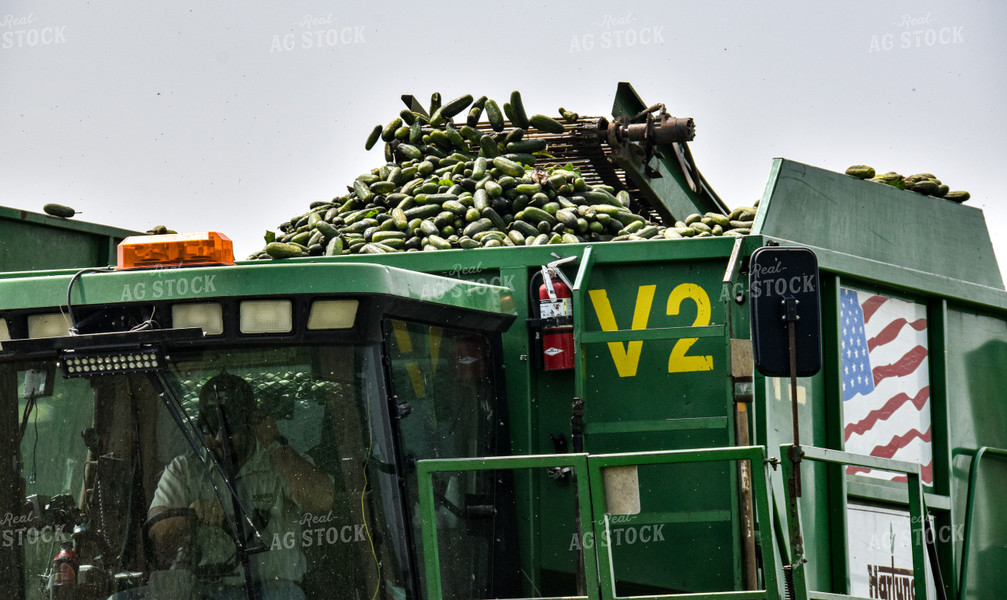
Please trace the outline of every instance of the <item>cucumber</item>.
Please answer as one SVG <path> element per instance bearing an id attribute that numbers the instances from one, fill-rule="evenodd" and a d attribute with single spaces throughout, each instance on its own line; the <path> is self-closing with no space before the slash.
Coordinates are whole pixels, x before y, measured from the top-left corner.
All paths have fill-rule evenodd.
<path id="1" fill-rule="evenodd" d="M 453 149 L 453 142 L 446 132 L 442 130 L 434 130 L 429 135 L 431 142 L 448 150 Z"/>
<path id="2" fill-rule="evenodd" d="M 383 131 L 383 127 L 380 125 L 376 125 L 369 135 L 366 141 L 365 148 L 368 151 L 372 149 L 377 142 L 381 135 Z"/>
<path id="3" fill-rule="evenodd" d="M 458 196 L 453 193 L 446 192 L 442 193 L 431 193 L 426 196 L 426 204 L 430 204 L 441 205 L 447 201 L 457 200 Z"/>
<path id="4" fill-rule="evenodd" d="M 562 107 L 561 106 L 558 110 L 559 113 L 567 122 L 574 123 L 579 119 L 579 115 L 577 113 L 569 111 Z"/>
<path id="5" fill-rule="evenodd" d="M 533 154 L 527 153 L 509 153 L 502 156 L 505 158 L 519 164 L 531 166 L 534 166 L 536 162 L 536 158 Z"/>
<path id="6" fill-rule="evenodd" d="M 315 224 L 315 229 L 321 233 L 325 240 L 329 240 L 334 237 L 338 236 L 338 231 L 336 227 L 329 223 L 323 220 L 322 220 Z"/>
<path id="7" fill-rule="evenodd" d="M 540 114 L 536 114 L 529 118 L 529 121 L 532 126 L 541 131 L 554 134 L 561 134 L 565 132 L 564 126 L 555 120 L 547 116 Z"/>
<path id="8" fill-rule="evenodd" d="M 639 236 L 647 239 L 652 238 L 658 234 L 658 227 L 654 225 L 648 225 L 637 230 L 636 233 Z"/>
<path id="9" fill-rule="evenodd" d="M 644 221 L 634 221 L 625 225 L 621 231 L 620 229 L 619 235 L 623 235 L 627 234 L 636 233 L 644 228 Z"/>
<path id="10" fill-rule="evenodd" d="M 875 177 L 875 171 L 872 167 L 864 165 L 854 165 L 846 168 L 845 174 L 862 179 L 869 179 Z"/>
<path id="11" fill-rule="evenodd" d="M 368 202 L 373 195 L 368 185 L 361 179 L 359 178 L 353 181 L 353 189 L 359 199 L 364 202 Z"/>
<path id="12" fill-rule="evenodd" d="M 47 214 L 58 217 L 65 218 L 70 218 L 77 214 L 75 209 L 68 206 L 52 203 L 48 203 L 43 206 L 43 211 Z"/>
<path id="13" fill-rule="evenodd" d="M 488 229 L 476 233 L 472 236 L 476 241 L 483 242 L 488 239 L 494 239 L 501 240 L 507 235 L 502 232 L 497 230 Z"/>
<path id="14" fill-rule="evenodd" d="M 463 216 L 466 212 L 467 208 L 464 204 L 456 200 L 448 200 L 444 202 L 441 207 L 459 216 Z"/>
<path id="15" fill-rule="evenodd" d="M 491 180 L 486 182 L 484 186 L 485 191 L 491 198 L 495 198 L 500 197 L 503 193 L 503 189 L 501 185 L 496 181 Z"/>
<path id="16" fill-rule="evenodd" d="M 372 239 L 373 242 L 383 242 L 385 243 L 396 240 L 403 243 L 407 237 L 405 233 L 401 231 L 380 231 L 373 234 Z"/>
<path id="17" fill-rule="evenodd" d="M 330 239 L 325 248 L 324 255 L 329 256 L 336 256 L 342 254 L 344 247 L 344 242 L 342 238 L 337 236 Z"/>
<path id="18" fill-rule="evenodd" d="M 425 220 L 420 223 L 419 230 L 424 236 L 436 235 L 440 234 L 440 229 L 431 220 Z"/>
<path id="19" fill-rule="evenodd" d="M 536 237 L 539 233 L 537 228 L 525 221 L 517 219 L 509 224 L 509 229 L 513 231 L 518 231 L 526 237 Z"/>
<path id="20" fill-rule="evenodd" d="M 609 193 L 596 187 L 594 190 L 586 190 L 580 193 L 579 195 L 586 199 L 591 205 L 606 204 L 618 207 L 623 207 L 623 205 L 616 197 Z"/>
<path id="21" fill-rule="evenodd" d="M 525 169 L 520 164 L 503 157 L 498 156 L 493 158 L 493 166 L 505 174 L 512 177 L 522 177 L 525 173 Z"/>
<path id="22" fill-rule="evenodd" d="M 544 140 L 538 139 L 530 139 L 526 140 L 512 141 L 507 143 L 505 148 L 508 153 L 532 153 L 546 150 L 547 144 Z"/>
<path id="23" fill-rule="evenodd" d="M 528 206 L 522 210 L 519 214 L 514 217 L 517 219 L 523 219 L 539 223 L 546 222 L 549 226 L 553 226 L 557 223 L 557 219 L 546 211 L 533 206 Z"/>
<path id="24" fill-rule="evenodd" d="M 485 110 L 492 129 L 497 132 L 503 131 L 504 127 L 504 121 L 503 114 L 498 104 L 493 99 L 488 99 L 485 104 Z"/>
<path id="25" fill-rule="evenodd" d="M 469 125 L 464 125 L 459 128 L 459 131 L 463 138 L 467 139 L 474 143 L 478 143 L 479 138 L 483 135 L 480 131 Z"/>
<path id="26" fill-rule="evenodd" d="M 615 196 L 618 201 L 625 207 L 629 208 L 631 201 L 631 197 L 628 191 L 624 190 L 620 190 Z"/>
<path id="27" fill-rule="evenodd" d="M 397 149 L 400 155 L 406 160 L 412 160 L 417 161 L 423 159 L 423 154 L 421 150 L 415 146 L 405 143 L 399 144 Z"/>
<path id="28" fill-rule="evenodd" d="M 567 209 L 561 209 L 555 212 L 556 219 L 572 230 L 577 228 L 577 217 L 575 213 Z"/>
<path id="29" fill-rule="evenodd" d="M 473 96 L 470 94 L 466 94 L 447 103 L 440 107 L 440 111 L 443 117 L 450 119 L 464 110 L 473 100 Z"/>
<path id="30" fill-rule="evenodd" d="M 746 220 L 741 218 L 743 214 L 750 213 L 752 219 L 754 219 L 756 209 L 749 207 L 738 207 L 730 212 L 728 216 L 729 220 Z"/>
<path id="31" fill-rule="evenodd" d="M 264 250 L 271 258 L 278 259 L 296 257 L 304 255 L 304 252 L 301 247 L 290 243 L 278 242 L 274 241 L 266 245 Z"/>
<path id="32" fill-rule="evenodd" d="M 952 201 L 957 203 L 961 203 L 966 201 L 970 199 L 970 194 L 966 191 L 948 191 L 943 197 L 944 199 Z"/>
<path id="33" fill-rule="evenodd" d="M 392 209 L 391 213 L 393 222 L 396 228 L 403 231 L 407 229 L 409 220 L 405 213 L 404 209 L 397 207 Z"/>
<path id="34" fill-rule="evenodd" d="M 485 175 L 488 165 L 486 158 L 483 156 L 479 156 L 474 160 L 472 170 L 471 178 L 477 180 L 482 179 Z"/>
<path id="35" fill-rule="evenodd" d="M 384 127 L 381 133 L 381 139 L 386 142 L 391 142 L 395 137 L 395 133 L 403 124 L 401 117 L 396 117 Z"/>
<path id="36" fill-rule="evenodd" d="M 493 227 L 493 223 L 487 218 L 479 218 L 481 219 L 468 224 L 463 231 L 463 235 L 472 237 L 481 232 L 487 231 Z"/>
<path id="37" fill-rule="evenodd" d="M 490 135 L 484 135 L 479 139 L 480 155 L 487 158 L 495 158 L 501 154 L 496 142 Z"/>
<path id="38" fill-rule="evenodd" d="M 612 215 L 615 220 L 625 226 L 633 222 L 639 222 L 644 223 L 647 221 L 643 216 L 624 210 L 616 213 L 617 214 Z"/>
<path id="39" fill-rule="evenodd" d="M 462 150 L 467 150 L 468 147 L 464 139 L 458 130 L 449 127 L 445 131 L 448 138 L 455 147 Z"/>
<path id="40" fill-rule="evenodd" d="M 711 212 L 707 212 L 704 216 L 708 218 L 712 223 L 720 225 L 723 227 L 726 227 L 730 225 L 730 220 L 727 216 L 717 213 Z"/>
<path id="41" fill-rule="evenodd" d="M 469 109 L 466 120 L 466 124 L 469 126 L 474 127 L 478 124 L 484 109 L 483 106 L 474 106 Z"/>
<path id="42" fill-rule="evenodd" d="M 508 227 L 506 221 L 491 207 L 487 207 L 482 210 L 482 216 L 490 220 L 494 227 L 500 230 L 504 230 Z"/>
<path id="43" fill-rule="evenodd" d="M 386 195 L 392 193 L 398 186 L 394 182 L 388 181 L 380 181 L 373 183 L 369 186 L 369 190 L 374 194 L 381 195 Z"/>
<path id="44" fill-rule="evenodd" d="M 503 145 L 506 147 L 508 144 L 521 141 L 524 135 L 524 129 L 519 127 L 515 127 L 506 134 L 503 139 Z"/>
<path id="45" fill-rule="evenodd" d="M 408 209 L 403 212 L 408 219 L 419 218 L 424 219 L 433 217 L 439 214 L 442 210 L 439 204 L 434 203 L 432 204 L 425 204 Z"/>
<path id="46" fill-rule="evenodd" d="M 515 90 L 511 93 L 510 100 L 510 104 L 513 112 L 513 116 L 511 120 L 514 125 L 523 129 L 527 129 L 530 123 L 526 114 L 520 92 Z"/>
<path id="47" fill-rule="evenodd" d="M 923 181 L 918 181 L 907 186 L 911 191 L 926 195 L 931 195 L 937 192 L 940 184 L 933 180 L 921 180 Z"/>

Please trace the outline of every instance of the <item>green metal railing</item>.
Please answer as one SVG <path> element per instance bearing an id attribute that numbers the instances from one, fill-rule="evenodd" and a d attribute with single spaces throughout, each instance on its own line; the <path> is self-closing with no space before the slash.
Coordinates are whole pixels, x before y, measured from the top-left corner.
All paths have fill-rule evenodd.
<path id="1" fill-rule="evenodd" d="M 914 579 L 915 598 L 927 598 L 924 520 L 927 512 L 920 477 L 920 465 L 913 463 L 881 458 L 810 446 L 792 446 L 788 444 L 780 447 L 781 455 L 786 456 L 794 453 L 802 459 L 841 465 L 854 466 L 900 473 L 907 475 L 907 483 Z M 865 598 L 850 595 L 808 590 L 803 545 L 793 542 L 802 540 L 799 502 L 788 485 L 785 492 L 789 512 L 787 520 L 792 542 L 792 572 L 793 584 L 792 599 L 797 600 L 870 600 Z M 784 481 L 791 482 L 794 474 L 794 463 L 790 460 L 782 460 Z"/>
<path id="2" fill-rule="evenodd" d="M 612 467 L 635 466 L 682 463 L 698 463 L 750 461 L 754 502 L 757 521 L 767 531 L 771 521 L 764 448 L 755 446 L 690 450 L 592 455 L 588 457 L 587 463 L 592 489 L 592 521 L 596 540 L 608 535 L 609 520 L 603 488 L 599 488 L 603 483 L 602 469 Z M 654 600 L 667 598 L 705 600 L 760 600 L 780 597 L 778 591 L 776 558 L 771 544 L 763 543 L 761 547 L 765 590 L 757 590 L 686 594 L 669 594 L 625 597 L 617 595 L 611 544 L 599 549 L 598 556 L 601 596 L 604 600 L 621 600 L 628 597 L 637 600 Z M 653 515 L 650 520 L 665 522 L 674 522 L 676 515 Z"/>
<path id="3" fill-rule="evenodd" d="M 690 463 L 716 463 L 749 461 L 756 517 L 765 532 L 769 530 L 771 521 L 765 448 L 754 446 L 741 447 L 596 455 L 578 454 L 560 454 L 477 458 L 420 460 L 417 465 L 420 513 L 423 525 L 423 566 L 426 577 L 426 592 L 428 600 L 440 600 L 443 596 L 436 519 L 437 508 L 432 475 L 441 472 L 531 469 L 545 469 L 555 467 L 573 467 L 577 489 L 580 523 L 590 523 L 594 539 L 605 539 L 610 533 L 610 520 L 604 488 L 603 468 Z M 583 596 L 565 596 L 561 599 L 585 598 L 589 600 L 622 600 L 617 594 L 611 546 L 595 544 L 593 551 L 584 551 L 581 557 L 586 588 Z M 772 544 L 765 542 L 762 546 L 764 589 L 758 590 L 640 596 L 631 596 L 635 600 L 652 600 L 668 598 L 699 600 L 768 600 L 782 597 L 777 577 L 778 571 Z M 696 515 L 661 514 L 633 517 L 643 522 L 673 522 L 697 516 Z M 537 600 L 562 600 L 558 598 L 537 598 Z"/>
<path id="4" fill-rule="evenodd" d="M 976 498 L 976 491 L 978 484 L 982 459 L 987 456 L 1002 460 L 1007 459 L 1007 449 L 992 448 L 984 446 L 977 451 L 972 464 L 968 492 L 968 498 L 964 526 L 964 534 L 963 538 L 961 570 L 959 582 L 959 598 L 964 600 L 967 590 L 967 579 L 969 568 L 971 549 L 972 529 L 974 522 L 974 513 Z"/>

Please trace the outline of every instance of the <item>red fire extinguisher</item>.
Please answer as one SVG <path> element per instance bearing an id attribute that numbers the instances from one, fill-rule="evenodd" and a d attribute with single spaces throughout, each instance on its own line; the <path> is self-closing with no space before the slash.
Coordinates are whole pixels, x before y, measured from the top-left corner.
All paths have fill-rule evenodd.
<path id="1" fill-rule="evenodd" d="M 78 557 L 70 542 L 62 542 L 60 551 L 53 561 L 53 572 L 51 580 L 50 598 L 55 599 L 70 598 L 73 594 L 73 589 L 76 583 L 79 562 Z"/>
<path id="2" fill-rule="evenodd" d="M 569 282 L 557 265 L 576 258 L 570 257 L 542 267 L 543 282 L 539 289 L 539 317 L 542 323 L 543 370 L 561 370 L 574 368 L 574 353 L 572 293 Z"/>

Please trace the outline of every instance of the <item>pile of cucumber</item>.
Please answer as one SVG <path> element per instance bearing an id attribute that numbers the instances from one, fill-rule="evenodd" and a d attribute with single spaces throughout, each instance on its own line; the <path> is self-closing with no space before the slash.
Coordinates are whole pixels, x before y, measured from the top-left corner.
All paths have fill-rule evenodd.
<path id="1" fill-rule="evenodd" d="M 287 371 L 285 372 L 266 372 L 253 377 L 249 382 L 253 389 L 257 406 L 275 414 L 281 407 L 288 407 L 292 401 L 307 407 L 313 403 L 317 404 L 324 395 L 338 392 L 340 383 L 320 380 L 313 380 L 307 371 Z M 198 413 L 199 393 L 207 379 L 180 379 L 179 384 L 181 393 L 180 402 L 187 413 L 194 416 Z"/>
<path id="2" fill-rule="evenodd" d="M 561 135 L 579 115 L 560 107 L 558 120 L 542 114 L 527 115 L 520 92 L 514 91 L 502 107 L 491 98 L 466 95 L 442 104 L 439 94 L 433 94 L 428 112 L 403 111 L 388 124 L 375 126 L 364 146 L 369 150 L 383 141 L 385 164 L 356 178 L 346 194 L 327 202 L 313 202 L 308 211 L 279 226 L 280 233 L 267 232 L 265 248 L 250 259 L 408 251 L 422 251 L 625 240 L 666 239 L 745 234 L 750 232 L 756 209 L 744 206 L 727 216 L 713 213 L 692 215 L 670 227 L 651 222 L 630 210 L 630 193 L 605 185 L 589 185 L 574 165 L 537 164 L 539 156 L 549 156 L 547 142 L 524 135 L 535 131 Z M 454 122 L 455 116 L 466 113 L 464 124 Z"/>
<path id="3" fill-rule="evenodd" d="M 925 195 L 937 197 L 958 203 L 964 202 L 971 197 L 968 191 L 953 191 L 932 174 L 926 173 L 911 175 L 905 177 L 893 171 L 878 175 L 872 167 L 865 165 L 853 165 L 848 168 L 845 173 L 852 176 L 874 182 L 890 185 L 899 189 L 911 191 Z"/>

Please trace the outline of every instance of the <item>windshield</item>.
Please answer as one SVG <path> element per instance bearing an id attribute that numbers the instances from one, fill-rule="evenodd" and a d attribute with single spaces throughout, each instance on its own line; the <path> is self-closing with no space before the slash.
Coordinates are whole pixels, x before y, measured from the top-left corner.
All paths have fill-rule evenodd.
<path id="1" fill-rule="evenodd" d="M 404 597 L 408 549 L 392 451 L 376 346 L 277 346 L 270 348 L 169 351 L 166 371 L 65 379 L 53 360 L 0 364 L 3 421 L 16 435 L 4 436 L 5 454 L 19 459 L 3 468 L 0 543 L 0 567 L 7 581 L 24 580 L 26 598 L 47 598 L 72 576 L 77 598 L 101 598 L 155 586 L 170 597 L 185 597 L 194 589 L 244 585 L 246 571 L 260 593 L 273 586 L 285 597 L 329 598 L 333 589 L 353 590 L 347 598 Z"/>

